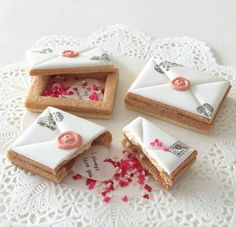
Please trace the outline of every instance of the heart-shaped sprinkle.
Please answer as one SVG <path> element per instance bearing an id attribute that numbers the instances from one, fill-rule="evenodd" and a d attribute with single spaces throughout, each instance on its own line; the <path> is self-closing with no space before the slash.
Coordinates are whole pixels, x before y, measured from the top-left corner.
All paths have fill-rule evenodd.
<path id="1" fill-rule="evenodd" d="M 151 142 L 150 143 L 151 147 L 159 150 L 162 150 L 166 152 L 169 150 L 168 147 L 164 146 L 164 143 L 162 142 L 157 138 L 156 138 Z"/>

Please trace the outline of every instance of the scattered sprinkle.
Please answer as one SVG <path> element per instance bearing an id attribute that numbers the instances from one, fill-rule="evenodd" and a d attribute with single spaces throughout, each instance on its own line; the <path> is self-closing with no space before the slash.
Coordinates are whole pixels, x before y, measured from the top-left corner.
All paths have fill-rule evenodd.
<path id="1" fill-rule="evenodd" d="M 166 147 L 165 147 L 162 149 L 166 152 L 170 150 Z"/>
<path id="2" fill-rule="evenodd" d="M 103 199 L 104 202 L 106 203 L 110 202 L 111 198 L 109 196 L 105 196 Z"/>
<path id="3" fill-rule="evenodd" d="M 93 90 L 98 90 L 98 88 L 96 84 L 93 84 L 92 87 Z"/>
<path id="4" fill-rule="evenodd" d="M 47 87 L 43 92 L 43 96 L 48 96 L 52 97 L 65 98 L 71 99 L 72 98 L 77 99 L 97 101 L 101 100 L 103 98 L 105 89 L 104 90 L 105 83 L 105 79 L 104 82 L 99 79 L 98 80 L 92 79 L 93 80 L 89 79 L 84 79 L 82 80 L 77 76 L 71 78 L 76 81 L 71 86 L 65 85 L 68 83 L 69 79 L 64 76 L 59 76 L 57 75 L 52 77 L 52 79 Z M 70 95 L 74 95 L 71 98 Z M 94 82 L 94 80 L 96 81 L 98 82 Z"/>
<path id="5" fill-rule="evenodd" d="M 144 193 L 143 198 L 148 199 L 149 199 L 149 195 L 147 194 L 145 194 Z"/>
<path id="6" fill-rule="evenodd" d="M 86 88 L 87 91 L 91 91 L 92 89 L 90 86 Z"/>
<path id="7" fill-rule="evenodd" d="M 137 159 L 131 154 L 125 151 L 123 151 L 124 155 L 124 158 L 120 160 L 116 161 L 110 158 L 105 160 L 105 162 L 109 162 L 110 163 L 115 167 L 116 167 L 117 171 L 113 178 L 109 180 L 101 182 L 101 184 L 97 184 L 97 181 L 92 179 L 86 179 L 86 184 L 89 190 L 94 190 L 97 186 L 97 188 L 96 192 L 102 196 L 105 203 L 107 203 L 111 201 L 113 191 L 114 191 L 119 188 L 122 188 L 127 187 L 131 184 L 134 185 L 138 183 L 143 189 L 144 195 L 140 195 L 145 199 L 149 199 L 149 194 L 146 194 L 145 191 L 150 193 L 152 191 L 152 187 L 149 185 L 147 183 L 149 179 L 147 171 L 144 170 Z M 127 202 L 128 200 L 128 195 L 125 195 L 121 198 L 123 202 Z M 73 178 L 74 180 L 79 179 L 80 179 L 80 175 L 76 174 Z M 98 189 L 99 186 L 99 191 Z"/>
<path id="8" fill-rule="evenodd" d="M 144 189 L 145 189 L 149 192 L 153 191 L 152 190 L 152 187 L 150 185 L 146 184 L 145 183 Z"/>
<path id="9" fill-rule="evenodd" d="M 151 143 L 150 141 L 150 145 L 155 148 L 160 149 L 161 149 L 166 152 L 169 150 L 168 148 L 164 146 L 163 141 L 162 143 L 159 139 L 155 138 Z"/>
<path id="10" fill-rule="evenodd" d="M 97 92 L 93 92 L 92 95 L 91 94 L 88 98 L 93 101 L 98 101 L 99 100 L 99 96 L 98 96 Z"/>
<path id="11" fill-rule="evenodd" d="M 82 179 L 82 176 L 79 174 L 77 174 L 72 177 L 74 180 L 78 180 Z"/>
<path id="12" fill-rule="evenodd" d="M 122 197 L 122 200 L 125 202 L 129 201 L 128 200 L 128 196 L 126 195 Z"/>

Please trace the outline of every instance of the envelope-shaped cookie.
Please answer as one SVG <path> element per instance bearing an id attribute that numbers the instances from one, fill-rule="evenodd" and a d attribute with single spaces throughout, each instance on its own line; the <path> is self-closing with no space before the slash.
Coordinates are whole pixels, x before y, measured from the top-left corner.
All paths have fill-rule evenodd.
<path id="1" fill-rule="evenodd" d="M 48 107 L 32 124 L 13 144 L 11 148 L 8 152 L 8 157 L 13 164 L 19 167 L 56 182 L 61 182 L 65 176 L 69 174 L 72 166 L 77 156 L 87 150 L 94 144 L 101 144 L 107 146 L 110 144 L 112 137 L 106 128 L 84 119 L 75 116 L 56 108 Z"/>
<path id="2" fill-rule="evenodd" d="M 218 111 L 231 86 L 230 82 L 220 77 L 201 72 L 195 69 L 174 63 L 168 62 L 162 62 L 160 63 L 153 59 L 150 59 L 129 89 L 125 99 L 127 106 L 133 109 L 138 110 L 181 125 L 202 132 L 209 132 L 210 129 Z"/>
<path id="3" fill-rule="evenodd" d="M 26 55 L 26 59 L 29 69 L 30 75 L 35 76 L 53 75 L 58 74 L 81 73 L 104 72 L 110 72 L 115 71 L 109 56 L 99 47 L 91 48 L 72 46 L 57 46 L 55 47 L 45 47 L 34 49 L 29 50 Z"/>
<path id="4" fill-rule="evenodd" d="M 166 190 L 173 185 L 177 178 L 189 168 L 196 159 L 197 151 L 191 148 L 179 140 L 164 132 L 151 122 L 141 117 L 138 117 L 126 126 L 124 127 L 123 131 L 124 137 L 123 144 L 125 148 L 128 151 L 134 154 L 144 168 L 147 169 L 157 182 L 160 185 Z"/>

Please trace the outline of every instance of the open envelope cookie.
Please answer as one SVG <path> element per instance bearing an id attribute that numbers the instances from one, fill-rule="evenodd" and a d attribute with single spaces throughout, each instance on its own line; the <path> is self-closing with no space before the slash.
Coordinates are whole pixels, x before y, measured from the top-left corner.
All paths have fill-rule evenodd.
<path id="1" fill-rule="evenodd" d="M 26 55 L 26 60 L 29 68 L 29 72 L 31 76 L 42 76 L 59 74 L 82 73 L 105 72 L 111 72 L 115 70 L 109 57 L 100 47 L 92 48 L 72 46 L 72 47 L 63 46 L 47 47 L 46 49 L 45 47 L 34 49 L 29 50 Z"/>
<path id="2" fill-rule="evenodd" d="M 126 126 L 123 130 L 124 138 L 122 142 L 125 149 L 135 155 L 135 156 L 140 162 L 143 167 L 153 176 L 155 180 L 160 186 L 166 190 L 168 190 L 176 181 L 193 163 L 196 160 L 197 152 L 195 149 L 191 148 L 179 140 L 166 133 L 161 130 L 155 125 L 149 121 L 141 117 L 138 117 Z"/>
<path id="3" fill-rule="evenodd" d="M 124 101 L 128 107 L 160 118 L 203 133 L 207 133 L 211 130 L 213 123 L 222 103 L 231 87 L 230 82 L 222 78 L 201 72 L 195 69 L 183 66 L 175 63 L 167 62 L 158 62 L 152 58 L 147 63 L 134 82 L 129 89 Z"/>
<path id="4" fill-rule="evenodd" d="M 25 101 L 25 107 L 32 112 L 41 112 L 49 106 L 53 106 L 83 117 L 96 118 L 110 118 L 112 114 L 118 80 L 118 70 L 113 65 L 108 54 L 98 47 L 90 48 L 57 46 L 55 47 L 42 48 L 29 50 L 26 57 L 29 69 L 29 74 L 33 76 L 31 85 Z"/>
<path id="5" fill-rule="evenodd" d="M 90 148 L 94 144 L 101 144 L 107 146 L 111 143 L 112 135 L 103 127 L 87 120 L 80 118 L 58 109 L 52 107 L 48 107 L 33 123 L 13 144 L 7 155 L 10 160 L 14 165 L 46 178 L 55 182 L 60 182 L 69 174 L 77 156 Z"/>

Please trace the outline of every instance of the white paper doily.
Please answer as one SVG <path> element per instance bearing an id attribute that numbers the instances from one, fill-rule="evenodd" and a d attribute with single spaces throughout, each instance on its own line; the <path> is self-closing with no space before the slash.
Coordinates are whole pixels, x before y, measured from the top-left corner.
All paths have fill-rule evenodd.
<path id="1" fill-rule="evenodd" d="M 218 65 L 209 48 L 204 43 L 188 37 L 157 39 L 151 37 L 142 32 L 130 27 L 122 25 L 114 25 L 97 32 L 85 39 L 69 37 L 54 36 L 44 37 L 35 44 L 35 46 L 69 45 L 93 45 L 100 46 L 113 55 L 114 61 L 120 69 L 120 79 L 114 115 L 111 121 L 97 120 L 95 121 L 109 127 L 115 137 L 113 154 L 121 150 L 120 140 L 122 127 L 139 114 L 125 109 L 122 100 L 127 89 L 147 59 L 152 56 L 156 56 L 183 64 L 194 66 L 203 71 L 207 71 L 215 75 L 221 75 L 232 82 L 233 88 L 217 120 L 216 126 L 210 136 L 201 135 L 169 124 L 150 117 L 146 117 L 159 124 L 163 129 L 168 129 L 188 143 L 199 150 L 199 159 L 170 192 L 162 192 L 151 180 L 154 190 L 150 200 L 142 199 L 139 187 L 124 188 L 125 193 L 133 192 L 127 204 L 120 199 L 120 191 L 115 192 L 111 202 L 107 205 L 102 202 L 101 197 L 78 182 L 73 182 L 69 176 L 63 184 L 55 184 L 36 176 L 31 175 L 11 165 L 5 156 L 6 151 L 9 146 L 22 131 L 22 125 L 24 113 L 23 103 L 30 81 L 23 62 L 0 68 L 0 155 L 0 227 L 51 226 L 61 227 L 90 226 L 174 226 L 229 226 L 236 222 L 236 126 L 236 103 L 235 78 L 236 72 L 234 68 Z"/>

